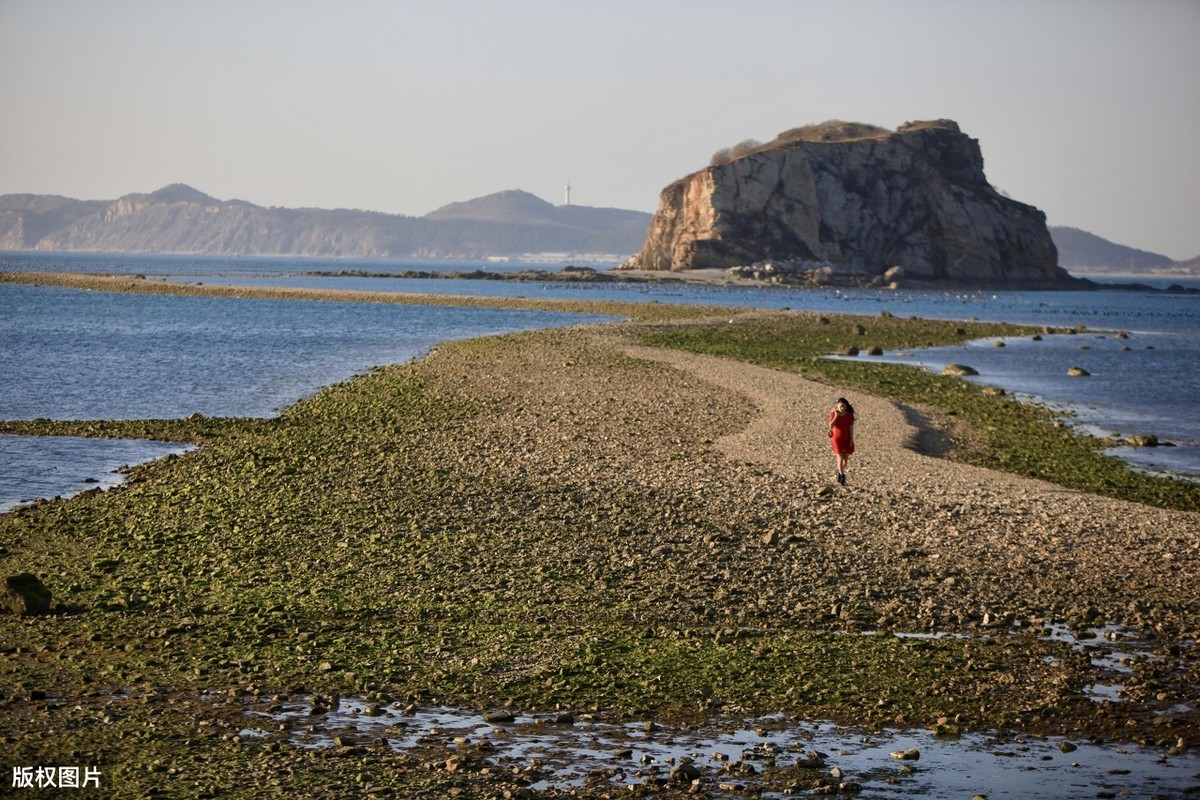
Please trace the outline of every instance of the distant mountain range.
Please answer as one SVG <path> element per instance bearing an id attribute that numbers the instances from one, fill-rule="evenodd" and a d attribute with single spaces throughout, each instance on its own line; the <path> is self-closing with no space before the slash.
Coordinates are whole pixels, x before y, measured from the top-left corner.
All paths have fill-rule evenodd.
<path id="1" fill-rule="evenodd" d="M 651 218 L 649 213 L 607 208 L 553 205 L 526 191 L 510 190 L 447 205 L 419 218 L 357 210 L 295 209 L 259 206 L 242 200 L 221 201 L 187 185 L 174 184 L 148 194 L 129 194 L 115 200 L 86 201 L 51 195 L 13 194 L 0 196 L 0 250 L 18 250 L 187 253 L 192 254 L 457 259 L 561 254 L 564 260 L 620 261 L 642 248 Z M 1075 274 L 1110 273 L 1141 273 L 1200 274 L 1200 257 L 1187 262 L 1117 244 L 1074 227 L 1049 227 L 1059 253 L 1059 264 Z"/>
<path id="2" fill-rule="evenodd" d="M 1076 274 L 1106 274 L 1173 273 L 1184 274 L 1200 265 L 1200 257 L 1189 262 L 1176 262 L 1166 256 L 1117 244 L 1077 228 L 1049 226 L 1049 230 L 1059 253 L 1059 265 Z"/>
<path id="3" fill-rule="evenodd" d="M 240 255 L 292 255 L 296 256 L 459 259 L 551 253 L 620 259 L 636 251 L 643 242 L 652 215 L 642 212 L 579 206 L 554 206 L 527 192 L 512 190 L 446 206 L 419 218 L 356 210 L 295 209 L 259 206 L 240 200 L 221 201 L 184 184 L 174 184 L 148 194 L 130 194 L 113 201 L 84 201 L 56 196 L 17 194 L 0 196 L 0 249 L 21 250 L 141 252 Z"/>

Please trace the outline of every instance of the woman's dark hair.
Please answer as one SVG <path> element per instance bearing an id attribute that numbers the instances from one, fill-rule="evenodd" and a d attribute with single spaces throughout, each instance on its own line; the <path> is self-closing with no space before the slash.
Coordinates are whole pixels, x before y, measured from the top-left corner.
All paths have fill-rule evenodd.
<path id="1" fill-rule="evenodd" d="M 850 402 L 843 397 L 839 397 L 835 404 L 844 404 L 846 407 L 848 413 L 855 414 L 854 409 Z"/>

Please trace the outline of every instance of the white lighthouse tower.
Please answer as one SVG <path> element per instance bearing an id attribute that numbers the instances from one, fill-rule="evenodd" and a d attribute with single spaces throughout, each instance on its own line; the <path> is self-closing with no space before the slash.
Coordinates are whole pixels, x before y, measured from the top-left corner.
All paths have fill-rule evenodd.
<path id="1" fill-rule="evenodd" d="M 570 205 L 570 199 L 571 187 L 569 179 L 565 187 L 565 204 L 568 208 Z"/>

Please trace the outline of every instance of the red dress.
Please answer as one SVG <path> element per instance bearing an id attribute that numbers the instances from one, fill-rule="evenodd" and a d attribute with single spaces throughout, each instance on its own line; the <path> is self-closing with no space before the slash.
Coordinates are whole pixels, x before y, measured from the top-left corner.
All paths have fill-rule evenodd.
<path id="1" fill-rule="evenodd" d="M 849 455 L 854 453 L 853 429 L 854 415 L 850 413 L 838 415 L 836 411 L 831 411 L 829 418 L 832 428 L 831 444 L 835 454 L 842 454 Z"/>

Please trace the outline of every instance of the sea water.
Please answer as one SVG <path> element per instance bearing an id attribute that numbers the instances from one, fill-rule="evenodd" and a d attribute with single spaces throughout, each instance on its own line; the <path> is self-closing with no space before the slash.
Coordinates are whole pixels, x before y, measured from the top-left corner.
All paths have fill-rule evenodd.
<path id="1" fill-rule="evenodd" d="M 1093 434 L 1153 434 L 1177 447 L 1119 448 L 1116 454 L 1141 468 L 1200 477 L 1200 294 L 1119 290 L 1038 292 L 889 290 L 622 283 L 566 283 L 547 281 L 449 280 L 378 277 L 410 270 L 502 272 L 546 267 L 519 263 L 27 253 L 0 253 L 0 271 L 60 271 L 141 275 L 200 283 L 471 295 L 727 305 L 837 313 L 1010 322 L 1084 331 L 1075 335 L 1007 339 L 1001 349 L 992 340 L 878 357 L 937 371 L 950 361 L 970 364 L 982 374 L 972 380 L 1005 388 L 1056 408 Z M 130 295 L 0 283 L 0 419 L 118 419 L 181 417 L 195 412 L 219 416 L 269 416 L 315 390 L 380 365 L 415 358 L 443 340 L 595 320 L 586 316 L 526 311 L 280 300 Z M 78 476 L 109 482 L 115 442 L 85 440 L 66 450 L 57 442 L 45 464 L 35 463 L 38 443 L 0 436 L 0 511 L 22 501 L 85 489 Z M 162 443 L 141 443 L 147 452 L 124 451 L 122 464 L 161 455 Z M 1083 366 L 1091 377 L 1068 377 L 1069 366 Z M 94 467 L 84 455 L 90 449 L 99 455 Z"/>
<path id="2" fill-rule="evenodd" d="M 446 340 L 612 319 L 604 316 L 533 311 L 307 301 L 140 295 L 0 283 L 0 420 L 176 419 L 198 413 L 207 416 L 268 417 L 320 388 L 366 372 L 373 366 L 408 361 Z M 0 512 L 27 501 L 113 484 L 120 467 L 182 449 L 161 443 L 51 437 L 0 436 Z"/>

